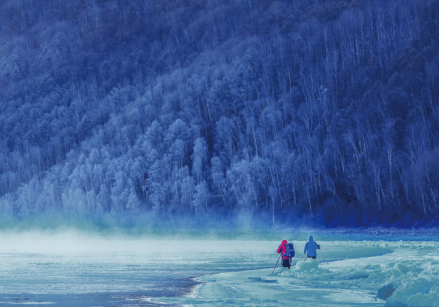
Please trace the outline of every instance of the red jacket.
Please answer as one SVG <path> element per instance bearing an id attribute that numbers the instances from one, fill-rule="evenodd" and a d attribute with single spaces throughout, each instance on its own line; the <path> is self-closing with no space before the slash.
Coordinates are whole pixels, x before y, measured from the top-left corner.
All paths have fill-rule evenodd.
<path id="1" fill-rule="evenodd" d="M 287 259 L 289 258 L 283 255 L 286 253 L 286 247 L 285 245 L 287 244 L 287 240 L 283 240 L 277 251 L 277 253 L 282 253 L 282 259 Z"/>

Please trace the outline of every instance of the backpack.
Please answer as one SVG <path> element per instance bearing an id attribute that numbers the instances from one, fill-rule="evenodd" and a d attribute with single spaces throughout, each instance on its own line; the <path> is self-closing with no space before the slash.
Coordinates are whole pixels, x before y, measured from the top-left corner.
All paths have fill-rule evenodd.
<path id="1" fill-rule="evenodd" d="M 284 256 L 289 257 L 295 257 L 295 252 L 294 247 L 292 243 L 289 243 L 285 245 L 285 249 L 286 251 Z"/>

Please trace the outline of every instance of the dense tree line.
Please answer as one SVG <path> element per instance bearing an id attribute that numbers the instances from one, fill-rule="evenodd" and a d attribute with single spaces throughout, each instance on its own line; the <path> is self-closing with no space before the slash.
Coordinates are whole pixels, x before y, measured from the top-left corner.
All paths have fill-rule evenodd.
<path id="1" fill-rule="evenodd" d="M 439 212 L 439 30 L 439 0 L 271 1 L 182 1 L 145 0 L 133 1 L 11 1 L 0 2 L 0 100 L 0 213 L 3 220 L 25 219 L 40 215 L 57 215 L 80 220 L 118 219 L 124 216 L 184 217 L 202 221 L 250 214 L 259 216 L 273 223 L 309 216 L 326 225 L 391 225 L 410 226 L 437 220 Z"/>

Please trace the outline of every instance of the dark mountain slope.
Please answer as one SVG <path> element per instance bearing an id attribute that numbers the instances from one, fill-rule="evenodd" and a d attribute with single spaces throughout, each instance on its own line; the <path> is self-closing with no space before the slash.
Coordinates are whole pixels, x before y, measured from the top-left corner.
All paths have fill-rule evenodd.
<path id="1" fill-rule="evenodd" d="M 439 207 L 439 26 L 439 1 L 275 1 L 97 1 L 69 3 L 54 1 L 3 1 L 0 5 L 0 46 L 1 117 L 0 214 L 5 221 L 52 215 L 74 220 L 115 221 L 136 218 L 140 222 L 152 216 L 185 218 L 203 222 L 246 216 L 258 216 L 271 223 L 313 219 L 317 223 L 327 225 L 392 225 L 409 226 L 437 221 Z"/>

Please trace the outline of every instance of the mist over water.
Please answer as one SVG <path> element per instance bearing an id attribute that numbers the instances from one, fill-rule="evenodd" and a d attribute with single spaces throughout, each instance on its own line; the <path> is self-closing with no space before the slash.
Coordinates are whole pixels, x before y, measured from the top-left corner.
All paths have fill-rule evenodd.
<path id="1" fill-rule="evenodd" d="M 72 229 L 65 231 L 58 232 L 46 231 L 40 231 L 10 232 L 6 231 L 0 232 L 0 241 L 2 252 L 33 253 L 71 253 L 75 254 L 86 253 L 131 253 L 136 254 L 175 253 L 202 252 L 208 250 L 214 253 L 229 251 L 235 251 L 243 248 L 246 241 L 242 238 L 239 240 L 227 240 L 228 244 L 224 245 L 218 243 L 226 240 L 216 238 L 211 234 L 207 233 L 189 234 L 182 231 L 182 235 L 162 233 L 163 234 L 130 235 L 119 233 L 108 234 L 93 232 L 83 232 Z"/>
<path id="2" fill-rule="evenodd" d="M 401 229 L 376 227 L 372 228 L 336 228 L 332 229 L 304 227 L 284 227 L 260 228 L 257 223 L 245 227 L 219 228 L 188 227 L 164 228 L 151 229 L 140 227 L 133 227 L 127 228 L 117 227 L 101 229 L 85 224 L 85 226 L 44 228 L 40 227 L 26 228 L 18 224 L 14 227 L 0 229 L 0 252 L 13 252 L 60 253 L 125 252 L 139 254 L 151 254 L 159 252 L 167 253 L 175 251 L 184 252 L 200 252 L 208 250 L 213 252 L 226 251 L 232 252 L 236 249 L 242 249 L 246 242 L 254 241 L 261 242 L 270 241 L 275 245 L 284 239 L 291 241 L 307 241 L 310 235 L 314 235 L 317 240 L 341 241 L 360 238 L 373 241 L 382 240 L 413 240 L 438 241 L 438 228 Z M 250 247 L 254 250 L 258 245 Z"/>

